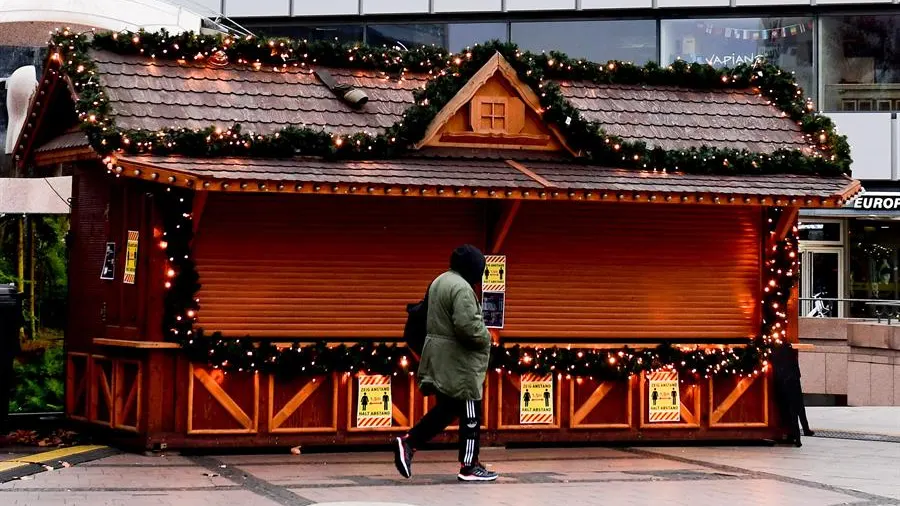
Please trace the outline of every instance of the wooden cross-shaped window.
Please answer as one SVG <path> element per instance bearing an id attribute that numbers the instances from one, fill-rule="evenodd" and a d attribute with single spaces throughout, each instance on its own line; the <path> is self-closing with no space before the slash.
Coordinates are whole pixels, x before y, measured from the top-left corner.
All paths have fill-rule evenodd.
<path id="1" fill-rule="evenodd" d="M 473 99 L 471 106 L 472 110 L 471 117 L 473 128 L 476 132 L 507 132 L 507 114 L 508 110 L 507 97 L 477 97 Z"/>

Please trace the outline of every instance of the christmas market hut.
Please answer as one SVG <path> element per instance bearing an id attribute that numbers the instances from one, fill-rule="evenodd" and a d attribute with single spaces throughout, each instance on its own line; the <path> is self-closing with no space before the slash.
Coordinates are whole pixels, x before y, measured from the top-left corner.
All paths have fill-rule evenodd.
<path id="1" fill-rule="evenodd" d="M 779 439 L 785 434 L 775 403 L 769 352 L 797 341 L 797 216 L 799 207 L 839 207 L 860 188 L 849 176 L 848 143 L 803 95 L 789 74 L 762 62 L 724 70 L 681 62 L 667 67 L 587 62 L 556 53 L 533 54 L 493 42 L 453 55 L 434 47 L 403 50 L 278 39 L 159 33 L 77 34 L 61 31 L 52 40 L 48 63 L 17 146 L 16 161 L 35 175 L 73 175 L 73 194 L 66 411 L 69 418 L 145 448 L 383 443 L 418 420 L 430 405 L 414 385 L 415 360 L 401 341 L 407 305 L 420 299 L 432 277 L 445 270 L 452 247 L 471 242 L 489 255 L 481 295 L 486 319 L 496 340 L 484 398 L 484 436 L 488 442 Z"/>

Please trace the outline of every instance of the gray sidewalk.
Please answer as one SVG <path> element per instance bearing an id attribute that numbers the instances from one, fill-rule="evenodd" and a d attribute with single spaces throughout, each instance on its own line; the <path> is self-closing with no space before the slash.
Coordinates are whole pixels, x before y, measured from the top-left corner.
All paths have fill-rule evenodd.
<path id="1" fill-rule="evenodd" d="M 379 502 L 420 506 L 553 506 L 597 505 L 770 506 L 774 504 L 825 506 L 857 506 L 900 505 L 900 443 L 865 440 L 806 437 L 802 448 L 779 446 L 668 447 L 662 448 L 484 449 L 482 459 L 503 475 L 495 484 L 457 484 L 455 451 L 420 451 L 414 460 L 412 480 L 401 479 L 394 468 L 389 452 L 290 455 L 286 450 L 283 454 L 215 456 L 148 456 L 121 454 L 0 484 L 0 505 L 237 506 L 310 505 L 346 501 L 369 505 Z M 893 431 L 896 409 L 810 409 L 814 429 L 868 433 Z"/>
<path id="2" fill-rule="evenodd" d="M 807 412 L 811 427 L 816 430 L 889 436 L 900 438 L 900 407 L 808 407 Z"/>

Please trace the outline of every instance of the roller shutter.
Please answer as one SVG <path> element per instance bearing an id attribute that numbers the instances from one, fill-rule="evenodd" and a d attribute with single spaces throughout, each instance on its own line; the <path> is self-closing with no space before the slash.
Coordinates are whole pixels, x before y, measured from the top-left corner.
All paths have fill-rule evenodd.
<path id="1" fill-rule="evenodd" d="M 634 205 L 556 202 L 525 202 L 512 226 L 502 251 L 508 256 L 507 309 L 505 337 L 590 339 L 729 338 L 752 336 L 758 327 L 757 295 L 760 287 L 760 210 L 731 206 Z"/>
<path id="2" fill-rule="evenodd" d="M 348 339 L 401 337 L 406 317 L 405 304 L 419 300 L 433 277 L 446 269 L 452 247 L 468 242 L 480 246 L 484 238 L 483 213 L 480 202 L 449 199 L 424 199 L 381 197 L 211 194 L 204 211 L 194 249 L 201 281 L 199 323 L 207 332 L 218 331 L 233 337 L 314 338 Z"/>

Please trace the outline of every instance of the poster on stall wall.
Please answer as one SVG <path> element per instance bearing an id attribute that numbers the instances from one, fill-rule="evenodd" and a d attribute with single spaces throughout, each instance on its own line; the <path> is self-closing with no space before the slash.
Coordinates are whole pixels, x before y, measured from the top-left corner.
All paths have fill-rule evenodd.
<path id="1" fill-rule="evenodd" d="M 554 420 L 554 411 L 553 380 L 552 375 L 539 376 L 535 374 L 528 373 L 521 375 L 520 404 L 520 424 L 552 424 Z"/>
<path id="2" fill-rule="evenodd" d="M 137 265 L 138 245 L 139 231 L 128 231 L 128 238 L 126 250 L 125 268 L 123 280 L 125 284 L 135 284 Z"/>
<path id="3" fill-rule="evenodd" d="M 507 274 L 506 263 L 506 255 L 489 255 L 485 257 L 486 262 L 485 271 L 483 276 L 482 289 L 483 292 L 505 292 Z"/>
<path id="4" fill-rule="evenodd" d="M 485 257 L 486 263 L 482 283 L 482 312 L 484 321 L 487 328 L 502 329 L 504 325 L 505 315 L 505 293 L 507 274 L 506 257 L 502 255 L 489 255 Z"/>
<path id="5" fill-rule="evenodd" d="M 680 405 L 680 398 L 678 373 L 674 371 L 658 371 L 647 374 L 649 389 L 648 400 L 649 414 L 648 418 L 649 422 L 681 422 Z"/>
<path id="6" fill-rule="evenodd" d="M 391 377 L 379 375 L 367 375 L 358 377 L 357 420 L 357 428 L 392 427 Z"/>
<path id="7" fill-rule="evenodd" d="M 116 248 L 114 242 L 107 242 L 106 245 L 103 264 L 100 279 L 103 280 L 115 280 L 115 260 Z"/>
<path id="8" fill-rule="evenodd" d="M 482 312 L 485 324 L 487 328 L 502 329 L 504 325 L 505 309 L 505 293 L 501 292 L 483 292 Z"/>

